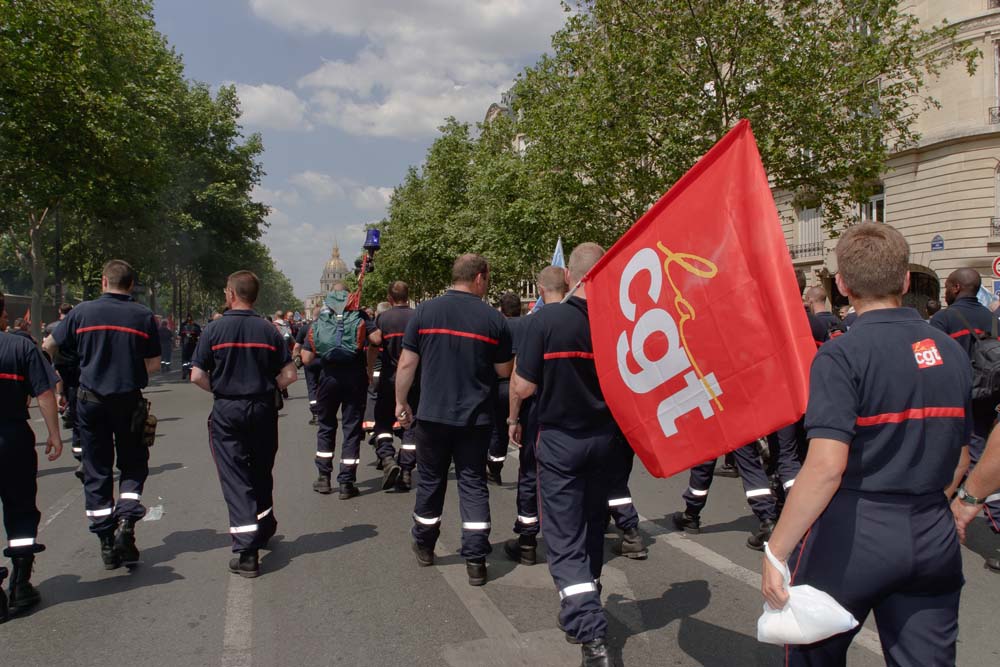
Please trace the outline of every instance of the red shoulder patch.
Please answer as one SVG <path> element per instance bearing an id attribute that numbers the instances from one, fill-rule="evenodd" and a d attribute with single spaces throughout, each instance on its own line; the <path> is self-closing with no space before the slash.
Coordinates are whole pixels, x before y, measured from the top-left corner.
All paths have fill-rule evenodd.
<path id="1" fill-rule="evenodd" d="M 912 348 L 918 368 L 923 369 L 943 365 L 943 360 L 934 340 L 929 338 L 912 344 Z"/>

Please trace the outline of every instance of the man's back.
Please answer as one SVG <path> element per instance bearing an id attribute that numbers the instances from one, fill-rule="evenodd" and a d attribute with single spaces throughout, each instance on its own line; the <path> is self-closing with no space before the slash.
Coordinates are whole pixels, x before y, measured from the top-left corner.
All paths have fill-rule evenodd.
<path id="1" fill-rule="evenodd" d="M 95 300 L 83 303 L 72 310 L 53 334 L 54 342 L 71 353 L 75 353 L 79 360 L 81 386 L 100 395 L 107 395 L 131 392 L 145 387 L 149 383 L 144 359 L 159 357 L 161 352 L 159 336 L 154 316 L 148 308 L 132 301 L 128 295 L 107 293 Z"/>
<path id="2" fill-rule="evenodd" d="M 959 343 L 971 358 L 974 344 L 977 337 L 991 334 L 994 320 L 994 315 L 974 297 L 959 297 L 946 309 L 935 314 L 930 320 L 930 324 L 948 334 Z"/>
<path id="3" fill-rule="evenodd" d="M 378 315 L 376 322 L 377 327 L 382 333 L 381 360 L 381 374 L 388 379 L 394 378 L 403 347 L 403 339 L 408 324 L 415 314 L 414 310 L 408 306 L 396 306 Z"/>
<path id="4" fill-rule="evenodd" d="M 512 359 L 510 331 L 504 317 L 473 294 L 450 289 L 445 295 L 420 304 L 408 325 L 403 341 L 403 347 L 420 355 L 421 393 L 420 419 L 456 426 L 490 425 L 492 417 L 489 397 L 497 377 L 493 365 Z"/>

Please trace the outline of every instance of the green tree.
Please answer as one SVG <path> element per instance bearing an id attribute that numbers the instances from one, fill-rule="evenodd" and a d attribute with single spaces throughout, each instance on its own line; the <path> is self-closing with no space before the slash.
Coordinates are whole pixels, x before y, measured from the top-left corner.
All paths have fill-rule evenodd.
<path id="1" fill-rule="evenodd" d="M 963 60 L 971 74 L 980 53 L 956 40 L 956 31 L 948 25 L 921 31 L 914 17 L 899 10 L 899 2 L 887 0 L 581 0 L 553 41 L 554 53 L 527 70 L 516 84 L 517 110 L 524 116 L 520 128 L 530 138 L 527 159 L 559 217 L 568 216 L 559 226 L 584 225 L 592 239 L 610 244 L 741 118 L 749 118 L 774 187 L 794 193 L 798 202 L 822 207 L 829 226 L 850 220 L 856 202 L 871 194 L 893 149 L 914 143 L 916 113 L 938 103 L 925 93 L 925 81 L 950 63 Z"/>

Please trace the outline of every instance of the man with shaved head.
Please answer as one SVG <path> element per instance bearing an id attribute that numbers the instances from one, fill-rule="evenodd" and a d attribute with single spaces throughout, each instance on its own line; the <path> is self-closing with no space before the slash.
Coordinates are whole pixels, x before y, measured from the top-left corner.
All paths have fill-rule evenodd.
<path id="1" fill-rule="evenodd" d="M 937 313 L 930 320 L 931 325 L 947 333 L 961 345 L 971 359 L 978 338 L 992 336 L 996 324 L 995 315 L 978 301 L 977 294 L 981 286 L 981 275 L 973 268 L 961 268 L 952 272 L 945 281 L 945 298 L 948 308 Z M 979 460 L 985 448 L 985 443 L 996 418 L 996 400 L 973 400 L 974 433 L 969 444 L 970 459 L 973 467 Z M 1000 533 L 1000 497 L 992 498 L 983 507 L 985 516 L 994 533 Z"/>
<path id="2" fill-rule="evenodd" d="M 828 332 L 834 327 L 840 324 L 840 321 L 831 311 L 826 290 L 821 286 L 812 286 L 805 290 L 804 299 L 806 304 L 813 315 L 819 322 L 824 329 Z"/>
<path id="3" fill-rule="evenodd" d="M 603 563 L 603 538 L 609 494 L 615 481 L 608 472 L 619 470 L 627 447 L 605 401 L 598 381 L 588 316 L 587 285 L 580 284 L 575 294 L 564 303 L 547 304 L 534 318 L 520 345 L 510 391 L 523 401 L 537 394 L 537 413 L 540 432 L 537 447 L 539 497 L 547 545 L 549 568 L 562 600 L 559 621 L 570 642 L 582 644 L 583 664 L 587 667 L 608 665 L 607 620 L 601 603 L 599 584 Z M 566 283 L 576 285 L 595 266 L 605 251 L 594 243 L 583 243 L 571 252 Z"/>

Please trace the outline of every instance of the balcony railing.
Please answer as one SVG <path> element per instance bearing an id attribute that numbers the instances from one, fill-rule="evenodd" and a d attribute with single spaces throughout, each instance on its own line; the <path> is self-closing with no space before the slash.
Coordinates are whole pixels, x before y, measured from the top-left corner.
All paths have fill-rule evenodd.
<path id="1" fill-rule="evenodd" d="M 792 260 L 818 256 L 822 254 L 823 248 L 823 242 L 815 242 L 788 246 Z"/>
<path id="2" fill-rule="evenodd" d="M 1000 107 L 992 107 L 989 111 L 989 116 L 990 124 L 996 124 L 1000 123 Z M 997 1 L 1000 2 L 1000 0 Z"/>
<path id="3" fill-rule="evenodd" d="M 1000 217 L 992 217 L 990 221 L 990 240 L 996 240 L 1000 239 Z"/>

